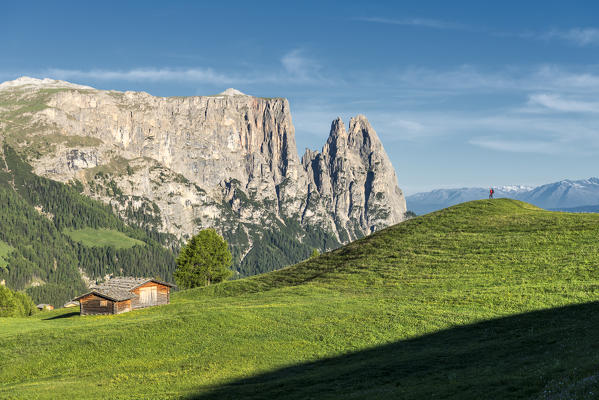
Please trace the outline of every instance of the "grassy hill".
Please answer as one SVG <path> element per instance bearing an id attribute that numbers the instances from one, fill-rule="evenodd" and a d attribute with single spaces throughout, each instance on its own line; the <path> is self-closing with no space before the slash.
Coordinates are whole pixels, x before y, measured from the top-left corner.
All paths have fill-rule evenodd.
<path id="1" fill-rule="evenodd" d="M 113 316 L 80 317 L 71 310 L 44 313 L 30 318 L 0 320 L 0 398 L 106 398 L 271 399 L 454 398 L 464 399 L 499 398 L 557 399 L 592 398 L 599 388 L 599 214 L 569 214 L 545 211 L 514 200 L 486 200 L 466 203 L 399 224 L 314 259 L 275 272 L 204 288 L 174 293 L 170 305 Z"/>

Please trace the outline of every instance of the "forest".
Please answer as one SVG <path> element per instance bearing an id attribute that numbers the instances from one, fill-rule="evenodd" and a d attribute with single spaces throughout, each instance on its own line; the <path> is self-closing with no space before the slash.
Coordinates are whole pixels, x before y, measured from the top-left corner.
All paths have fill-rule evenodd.
<path id="1" fill-rule="evenodd" d="M 107 275 L 156 277 L 171 282 L 176 265 L 175 258 L 181 242 L 172 235 L 160 231 L 160 225 L 155 216 L 156 210 L 135 209 L 129 204 L 121 218 L 111 206 L 82 195 L 83 185 L 78 180 L 68 185 L 35 175 L 30 167 L 9 145 L 4 145 L 0 154 L 0 265 L 0 282 L 4 280 L 7 286 L 16 290 L 25 290 L 36 303 L 47 303 L 59 306 L 88 289 L 81 275 L 100 281 Z M 246 225 L 247 233 L 239 223 L 235 229 L 222 229 L 223 236 L 229 244 L 233 257 L 234 278 L 253 275 L 269 271 L 304 260 L 316 249 L 321 251 L 338 247 L 339 243 L 332 235 L 314 227 L 303 227 L 295 220 L 279 221 L 273 217 L 275 223 L 271 226 Z M 126 235 L 138 244 L 124 248 L 97 245 L 75 240 L 72 231 L 91 229 L 109 230 Z M 252 249 L 244 255 L 240 246 L 247 243 L 252 238 Z"/>
<path id="2" fill-rule="evenodd" d="M 171 282 L 175 266 L 175 249 L 162 246 L 173 243 L 172 238 L 152 230 L 129 226 L 115 214 L 110 206 L 91 199 L 81 194 L 77 185 L 68 185 L 35 175 L 28 164 L 21 159 L 11 147 L 4 145 L 0 158 L 0 240 L 6 253 L 3 257 L 6 265 L 0 264 L 0 280 L 13 290 L 26 290 L 36 303 L 46 303 L 59 306 L 87 289 L 79 270 L 92 279 L 100 279 L 108 274 L 158 277 Z M 90 247 L 74 241 L 66 234 L 65 229 L 110 228 L 144 243 L 130 248 L 118 249 L 111 246 Z"/>

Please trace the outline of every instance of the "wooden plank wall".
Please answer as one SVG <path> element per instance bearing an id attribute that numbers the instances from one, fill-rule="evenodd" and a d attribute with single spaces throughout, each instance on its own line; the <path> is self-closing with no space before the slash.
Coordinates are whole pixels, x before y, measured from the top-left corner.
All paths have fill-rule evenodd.
<path id="1" fill-rule="evenodd" d="M 87 315 L 110 314 L 114 314 L 114 302 L 100 297 L 93 294 L 91 294 L 81 299 L 80 300 L 80 315 Z M 106 306 L 102 306 L 103 301 L 105 301 Z"/>
<path id="2" fill-rule="evenodd" d="M 151 306 L 169 304 L 170 300 L 170 287 L 153 282 L 149 282 L 133 290 L 133 291 L 138 297 L 131 300 L 131 307 L 134 309 L 147 307 Z M 157 298 L 155 304 L 141 304 L 139 299 L 140 293 L 140 289 L 146 287 L 153 287 L 157 287 Z"/>
<path id="3" fill-rule="evenodd" d="M 131 300 L 127 300 L 123 301 L 115 303 L 115 314 L 131 311 L 132 307 L 131 306 Z"/>

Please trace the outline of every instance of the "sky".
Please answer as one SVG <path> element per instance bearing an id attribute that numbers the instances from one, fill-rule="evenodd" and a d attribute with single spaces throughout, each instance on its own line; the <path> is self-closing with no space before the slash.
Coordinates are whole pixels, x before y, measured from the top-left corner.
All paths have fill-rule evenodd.
<path id="1" fill-rule="evenodd" d="M 599 3 L 576 1 L 413 1 L 320 1 L 293 2 L 111 1 L 93 2 L 3 1 L 0 5 L 0 82 L 21 76 L 50 77 L 104 89 L 144 91 L 157 96 L 187 96 L 216 94 L 230 87 L 260 97 L 286 97 L 290 103 L 300 157 L 306 148 L 321 149 L 327 139 L 332 121 L 339 115 L 347 124 L 351 115 L 364 114 L 376 130 L 398 174 L 399 184 L 407 195 L 430 189 L 468 186 L 537 185 L 564 179 L 582 179 L 599 175 Z"/>

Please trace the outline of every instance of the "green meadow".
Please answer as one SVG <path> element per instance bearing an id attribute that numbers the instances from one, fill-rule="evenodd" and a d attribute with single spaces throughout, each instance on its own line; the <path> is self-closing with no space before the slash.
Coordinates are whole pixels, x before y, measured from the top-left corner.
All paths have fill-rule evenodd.
<path id="1" fill-rule="evenodd" d="M 79 316 L 77 310 L 65 309 L 24 318 L 0 319 L 0 399 L 95 398 L 126 399 L 172 398 L 195 399 L 424 399 L 569 399 L 597 397 L 599 383 L 599 215 L 548 212 L 517 201 L 500 199 L 469 202 L 407 221 L 305 262 L 266 274 L 172 294 L 172 304 L 113 316 Z"/>
<path id="2" fill-rule="evenodd" d="M 145 243 L 139 240 L 130 237 L 123 233 L 113 229 L 101 228 L 92 228 L 86 227 L 86 228 L 74 230 L 75 229 L 65 229 L 64 233 L 70 237 L 73 241 L 81 243 L 86 246 L 91 247 L 101 247 L 106 246 L 113 247 L 117 249 L 126 249 L 138 245 L 145 246 Z"/>

